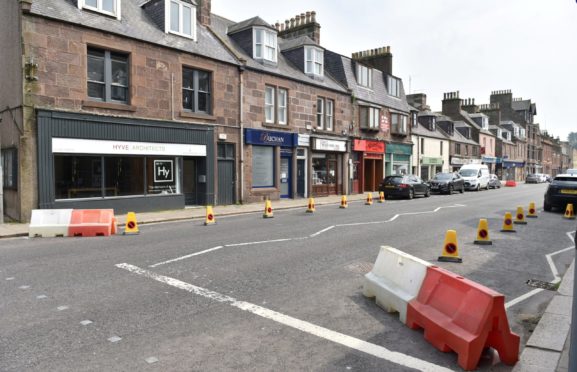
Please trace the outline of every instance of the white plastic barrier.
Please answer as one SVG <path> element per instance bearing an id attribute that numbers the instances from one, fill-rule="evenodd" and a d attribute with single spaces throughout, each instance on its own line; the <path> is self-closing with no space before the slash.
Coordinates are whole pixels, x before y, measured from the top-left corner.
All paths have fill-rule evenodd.
<path id="1" fill-rule="evenodd" d="M 56 237 L 60 236 L 65 237 L 69 235 L 68 231 L 71 220 L 72 209 L 46 209 L 44 210 L 33 210 L 29 227 L 29 237 Z"/>
<path id="2" fill-rule="evenodd" d="M 376 297 L 376 304 L 388 312 L 398 311 L 401 322 L 406 323 L 407 304 L 417 296 L 421 287 L 427 271 L 427 267 L 433 265 L 423 260 L 391 247 L 382 246 L 374 266 L 371 272 L 365 275 L 363 290 L 363 294 L 368 298 Z"/>

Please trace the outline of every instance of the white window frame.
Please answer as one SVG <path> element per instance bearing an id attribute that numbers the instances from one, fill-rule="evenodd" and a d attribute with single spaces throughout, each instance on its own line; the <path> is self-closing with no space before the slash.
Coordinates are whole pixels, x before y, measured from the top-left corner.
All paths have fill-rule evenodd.
<path id="1" fill-rule="evenodd" d="M 359 63 L 357 63 L 357 80 L 358 84 L 366 88 L 372 89 L 373 88 L 372 79 L 373 73 L 372 68 L 363 65 Z"/>
<path id="2" fill-rule="evenodd" d="M 278 48 L 277 35 L 274 31 L 263 28 L 255 27 L 253 29 L 253 59 L 259 59 L 277 63 Z M 272 60 L 266 57 L 266 49 L 273 49 Z M 261 42 L 257 44 L 257 33 L 262 33 L 261 38 Z M 260 54 L 257 53 L 257 45 L 261 46 L 260 50 Z"/>
<path id="3" fill-rule="evenodd" d="M 305 56 L 304 54 L 305 62 L 305 73 L 311 75 L 322 77 L 324 76 L 324 53 L 323 49 L 318 48 L 311 46 L 305 46 Z M 318 67 L 320 72 L 318 74 L 316 71 L 316 67 Z M 309 59 L 309 53 L 312 58 Z M 309 67 L 309 63 L 312 69 L 312 71 Z"/>
<path id="4" fill-rule="evenodd" d="M 114 12 L 110 12 L 103 9 L 102 6 L 104 0 L 97 0 L 97 7 L 89 6 L 91 5 L 86 4 L 86 0 L 78 0 L 78 9 L 87 9 L 115 17 L 119 20 L 121 20 L 121 0 L 113 0 L 114 4 L 113 8 L 116 10 Z"/>
<path id="5" fill-rule="evenodd" d="M 277 88 L 277 118 L 278 124 L 282 125 L 286 125 L 288 122 L 288 90 L 283 88 Z M 282 116 L 284 116 L 284 120 L 280 120 Z M 281 112 L 284 114 L 281 116 Z"/>
<path id="6" fill-rule="evenodd" d="M 392 76 L 388 76 L 388 86 L 387 84 L 388 90 L 388 94 L 391 96 L 398 98 L 400 97 L 400 79 L 396 78 Z"/>
<path id="7" fill-rule="evenodd" d="M 318 96 L 317 101 L 317 112 L 316 110 L 317 116 L 317 121 L 316 119 L 318 129 L 324 129 L 325 108 L 325 99 Z M 319 117 L 320 115 L 320 119 L 319 121 Z"/>
<path id="8" fill-rule="evenodd" d="M 266 86 L 265 89 L 265 122 L 267 123 L 271 123 L 271 124 L 276 122 L 276 108 L 275 103 L 276 99 L 275 94 L 276 96 L 276 88 L 271 86 Z M 267 113 L 269 112 L 268 108 L 271 108 L 270 112 L 272 113 L 272 118 L 267 117 Z M 272 102 L 267 102 L 267 93 L 270 92 L 269 96 L 272 100 Z"/>
<path id="9" fill-rule="evenodd" d="M 165 0 L 165 33 L 169 33 L 181 36 L 187 38 L 191 39 L 196 40 L 196 8 L 194 5 L 177 0 Z M 171 29 L 171 6 L 172 2 L 179 5 L 179 30 L 175 31 Z M 182 32 L 183 28 L 183 9 L 185 8 L 190 9 L 191 13 L 191 35 Z"/>
<path id="10" fill-rule="evenodd" d="M 326 99 L 325 102 L 325 130 L 328 131 L 333 131 L 334 129 L 334 101 L 330 99 Z"/>

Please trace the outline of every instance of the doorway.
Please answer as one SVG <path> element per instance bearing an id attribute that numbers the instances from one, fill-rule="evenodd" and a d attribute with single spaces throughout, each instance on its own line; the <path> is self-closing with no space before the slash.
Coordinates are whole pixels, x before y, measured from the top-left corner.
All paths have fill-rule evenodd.
<path id="1" fill-rule="evenodd" d="M 196 159 L 191 157 L 183 157 L 183 192 L 185 199 L 185 205 L 198 205 L 198 201 L 197 168 Z"/>
<path id="2" fill-rule="evenodd" d="M 280 171 L 280 198 L 290 198 L 292 189 L 292 180 L 291 173 L 292 169 L 291 164 L 292 160 L 292 156 L 281 156 Z"/>
<path id="3" fill-rule="evenodd" d="M 235 145 L 233 144 L 219 143 L 217 147 L 218 192 L 217 199 L 217 205 L 228 205 L 236 203 L 235 194 Z"/>

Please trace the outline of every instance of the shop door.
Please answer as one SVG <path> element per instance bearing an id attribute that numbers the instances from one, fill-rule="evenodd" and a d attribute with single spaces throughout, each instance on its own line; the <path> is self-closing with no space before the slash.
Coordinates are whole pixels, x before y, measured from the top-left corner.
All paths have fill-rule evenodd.
<path id="1" fill-rule="evenodd" d="M 364 162 L 364 191 L 368 192 L 371 191 L 375 191 L 373 187 L 374 187 L 375 169 L 375 161 L 372 159 L 365 159 Z"/>
<path id="2" fill-rule="evenodd" d="M 306 177 L 306 160 L 304 159 L 298 159 L 297 162 L 297 196 L 301 197 L 305 197 L 306 195 L 305 191 L 306 185 L 305 181 Z"/>
<path id="3" fill-rule="evenodd" d="M 184 157 L 183 160 L 183 191 L 185 198 L 185 205 L 198 205 L 198 198 L 197 171 L 196 158 Z"/>
<path id="4" fill-rule="evenodd" d="M 291 186 L 292 182 L 291 173 L 291 163 L 292 157 L 285 157 L 281 157 L 280 174 L 280 193 L 281 198 L 291 198 Z"/>
<path id="5" fill-rule="evenodd" d="M 218 189 L 217 204 L 222 205 L 229 205 L 235 203 L 235 167 L 234 144 L 218 144 L 218 159 L 217 163 L 218 173 Z"/>

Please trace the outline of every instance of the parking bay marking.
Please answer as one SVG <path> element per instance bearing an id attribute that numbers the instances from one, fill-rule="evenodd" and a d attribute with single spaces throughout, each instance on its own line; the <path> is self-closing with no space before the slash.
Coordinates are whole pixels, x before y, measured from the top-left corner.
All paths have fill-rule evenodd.
<path id="1" fill-rule="evenodd" d="M 311 323 L 250 303 L 238 300 L 234 298 L 169 277 L 157 274 L 130 264 L 122 263 L 114 266 L 130 272 L 185 291 L 197 295 L 222 303 L 228 304 L 233 307 L 276 322 L 295 329 L 324 339 L 365 353 L 405 367 L 417 369 L 423 371 L 453 371 L 449 369 L 402 353 L 389 350 L 381 346 L 370 343 Z"/>

